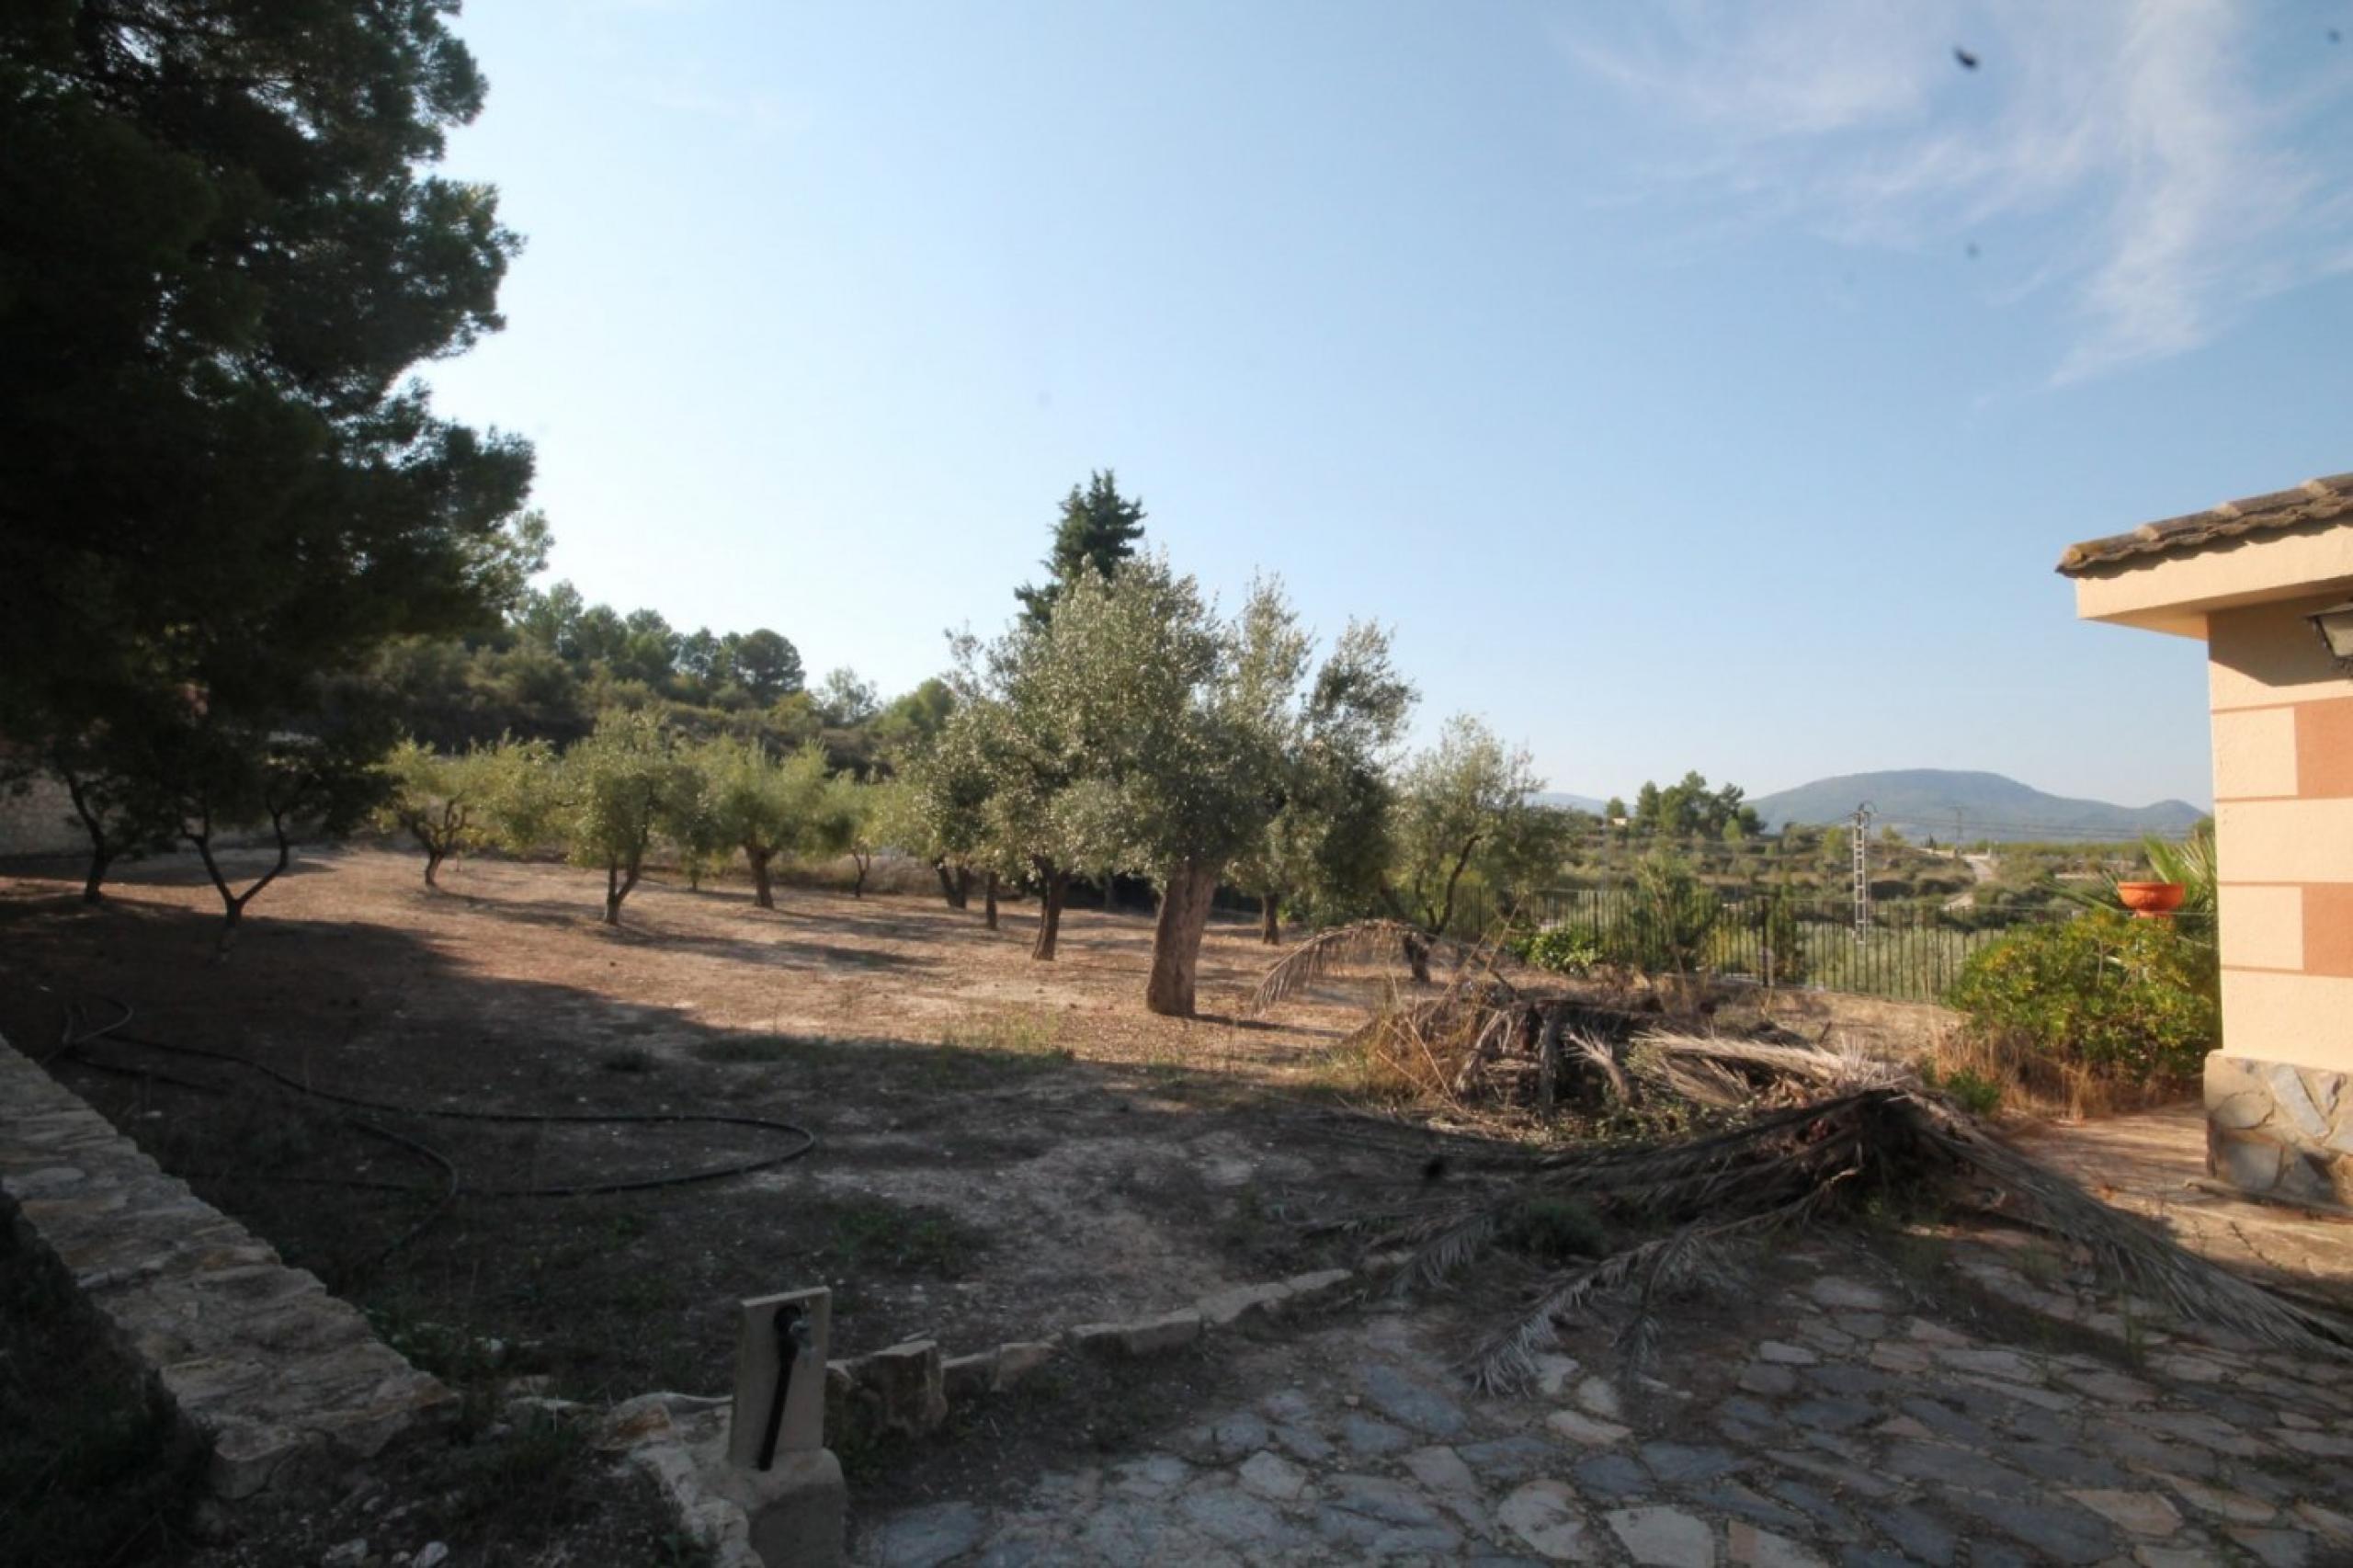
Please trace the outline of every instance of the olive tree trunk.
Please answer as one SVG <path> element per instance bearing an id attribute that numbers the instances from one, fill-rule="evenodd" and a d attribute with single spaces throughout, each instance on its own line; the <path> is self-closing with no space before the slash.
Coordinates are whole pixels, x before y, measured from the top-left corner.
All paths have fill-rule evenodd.
<path id="1" fill-rule="evenodd" d="M 1270 946 L 1280 946 L 1280 921 L 1279 899 L 1274 893 L 1267 893 L 1262 897 L 1261 939 L 1263 944 Z"/>
<path id="2" fill-rule="evenodd" d="M 773 910 L 775 906 L 771 865 L 775 851 L 772 847 L 747 843 L 745 849 L 754 885 L 756 907 Z"/>
<path id="3" fill-rule="evenodd" d="M 1030 957 L 1038 960 L 1052 960 L 1056 955 L 1060 921 L 1069 879 L 1069 871 L 1040 858 L 1035 865 L 1041 882 L 1040 925 Z"/>
<path id="4" fill-rule="evenodd" d="M 992 930 L 997 929 L 999 922 L 998 881 L 996 873 L 993 870 L 984 874 L 983 907 L 985 927 Z"/>
<path id="5" fill-rule="evenodd" d="M 1166 874 L 1154 931 L 1151 970 L 1144 999 L 1148 1011 L 1164 1016 L 1190 1017 L 1194 1014 L 1199 949 L 1217 882 L 1218 866 L 1188 859 L 1176 862 Z"/>

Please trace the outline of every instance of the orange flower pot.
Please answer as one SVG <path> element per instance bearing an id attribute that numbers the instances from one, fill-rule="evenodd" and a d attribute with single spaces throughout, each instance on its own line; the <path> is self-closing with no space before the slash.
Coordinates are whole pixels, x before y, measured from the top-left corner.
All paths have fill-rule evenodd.
<path id="1" fill-rule="evenodd" d="M 2182 883 L 2166 881 L 2124 881 L 2117 883 L 2117 891 L 2122 903 L 2138 918 L 2163 918 L 2177 909 L 2184 900 L 2185 889 Z"/>

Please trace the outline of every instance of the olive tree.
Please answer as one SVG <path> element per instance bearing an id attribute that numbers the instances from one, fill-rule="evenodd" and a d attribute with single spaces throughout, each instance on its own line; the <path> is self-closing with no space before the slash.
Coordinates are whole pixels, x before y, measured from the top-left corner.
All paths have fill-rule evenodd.
<path id="1" fill-rule="evenodd" d="M 612 709 L 599 714 L 593 733 L 564 754 L 560 772 L 557 822 L 570 860 L 584 867 L 603 869 L 608 874 L 602 922 L 618 926 L 621 905 L 642 879 L 645 858 L 658 838 L 675 824 L 700 810 L 701 778 L 683 751 L 674 732 L 652 711 Z"/>
<path id="2" fill-rule="evenodd" d="M 1514 881 L 1527 878 L 1549 852 L 1557 862 L 1557 818 L 1529 798 L 1543 788 L 1525 750 L 1506 747 L 1477 717 L 1459 715 L 1448 721 L 1436 745 L 1412 757 L 1402 772 L 1391 823 L 1394 849 L 1392 871 L 1382 894 L 1394 914 L 1434 937 L 1444 935 L 1454 918 L 1458 888 L 1466 871 L 1481 861 Z M 1424 974 L 1419 950 L 1412 955 L 1417 979 Z"/>
<path id="3" fill-rule="evenodd" d="M 1324 916 L 1358 915 L 1373 903 L 1389 862 L 1389 817 L 1393 797 L 1390 761 L 1416 693 L 1394 670 L 1387 631 L 1377 624 L 1351 621 L 1317 671 L 1281 773 L 1281 802 L 1258 842 L 1238 858 L 1231 874 L 1233 884 L 1259 898 L 1262 941 L 1279 943 L 1283 907 L 1305 904 Z"/>
<path id="4" fill-rule="evenodd" d="M 714 741 L 697 751 L 694 759 L 704 780 L 706 813 L 714 843 L 743 851 L 753 881 L 755 903 L 761 908 L 774 909 L 773 865 L 778 857 L 802 853 L 828 802 L 827 760 L 822 746 L 812 741 L 781 759 L 772 755 L 756 740 L 726 738 Z"/>
<path id="5" fill-rule="evenodd" d="M 391 790 L 373 813 L 376 824 L 381 831 L 405 833 L 416 842 L 426 858 L 424 881 L 437 890 L 439 867 L 450 857 L 508 840 L 519 807 L 529 810 L 519 797 L 531 790 L 534 776 L 546 768 L 552 756 L 545 741 L 517 741 L 509 736 L 492 746 L 474 745 L 461 753 L 441 754 L 410 737 L 396 744 L 384 761 Z"/>

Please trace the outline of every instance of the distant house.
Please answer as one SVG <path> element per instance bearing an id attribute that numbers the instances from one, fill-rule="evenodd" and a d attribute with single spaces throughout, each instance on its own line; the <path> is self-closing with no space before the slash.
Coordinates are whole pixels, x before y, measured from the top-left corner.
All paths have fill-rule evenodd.
<path id="1" fill-rule="evenodd" d="M 2074 581 L 2079 617 L 2204 640 L 2208 642 L 2220 892 L 2222 1040 L 2204 1071 L 2210 1167 L 2246 1188 L 2353 1205 L 2353 661 L 2332 653 L 2328 633 L 2353 643 L 2353 477 L 2348 473 L 2073 545 L 2057 569 Z"/>

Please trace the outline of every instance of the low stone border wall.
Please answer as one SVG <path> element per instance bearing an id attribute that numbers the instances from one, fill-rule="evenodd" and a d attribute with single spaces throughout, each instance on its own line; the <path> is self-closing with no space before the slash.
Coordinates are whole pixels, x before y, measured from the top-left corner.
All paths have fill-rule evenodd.
<path id="1" fill-rule="evenodd" d="M 181 1419 L 209 1449 L 210 1488 L 222 1498 L 237 1499 L 378 1454 L 401 1433 L 455 1408 L 455 1395 L 380 1341 L 358 1311 L 327 1293 L 314 1275 L 286 1267 L 271 1247 L 196 1197 L 95 1110 L 0 1040 L 0 1212 L 29 1248 L 61 1266 L 125 1354 L 156 1381 Z"/>
<path id="2" fill-rule="evenodd" d="M 825 1435 L 828 1448 L 882 1435 L 921 1436 L 943 1426 L 955 1403 L 1009 1392 L 1061 1355 L 1106 1359 L 1146 1358 L 1185 1349 L 1216 1329 L 1331 1301 L 1368 1273 L 1402 1262 L 1403 1254 L 1369 1258 L 1362 1270 L 1336 1268 L 1212 1292 L 1185 1309 L 1130 1321 L 1084 1324 L 1043 1339 L 1008 1342 L 978 1353 L 945 1358 L 935 1340 L 916 1340 L 827 1364 Z M 660 1392 L 635 1397 L 604 1414 L 597 1444 L 655 1477 L 683 1523 L 712 1551 L 717 1568 L 760 1568 L 739 1479 L 732 1483 L 725 1466 L 727 1400 Z M 518 1403 L 556 1415 L 577 1417 L 580 1409 L 563 1401 L 529 1400 Z"/>
<path id="3" fill-rule="evenodd" d="M 2203 1080 L 2208 1122 L 2208 1169 L 2243 1190 L 2282 1199 L 2353 1207 L 2353 1074 L 2228 1056 L 2218 1051 L 2206 1057 Z"/>

